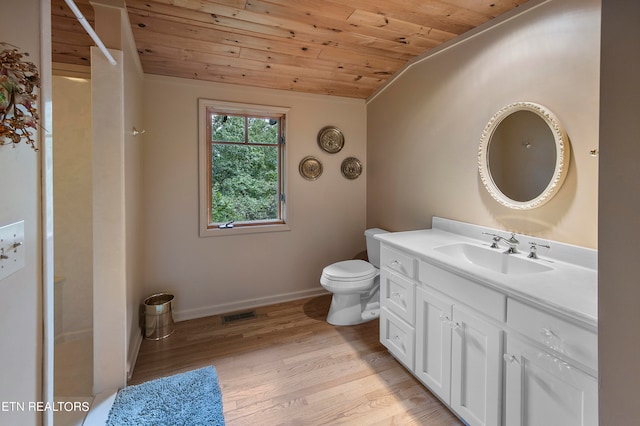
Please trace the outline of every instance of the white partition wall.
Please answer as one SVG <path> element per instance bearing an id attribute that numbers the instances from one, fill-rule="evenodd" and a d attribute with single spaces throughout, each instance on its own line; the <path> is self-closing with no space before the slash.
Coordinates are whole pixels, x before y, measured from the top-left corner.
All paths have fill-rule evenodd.
<path id="1" fill-rule="evenodd" d="M 126 383 L 126 318 L 125 227 L 124 158 L 123 77 L 122 53 L 114 50 L 110 51 L 119 65 L 110 65 L 99 50 L 92 48 L 92 102 L 94 122 L 93 127 L 93 183 L 94 299 L 94 394 L 123 387 Z"/>

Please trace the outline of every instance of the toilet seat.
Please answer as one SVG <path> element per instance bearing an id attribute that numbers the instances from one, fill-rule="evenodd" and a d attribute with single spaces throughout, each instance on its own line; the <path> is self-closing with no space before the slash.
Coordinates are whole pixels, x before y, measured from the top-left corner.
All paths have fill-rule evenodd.
<path id="1" fill-rule="evenodd" d="M 323 273 L 324 278 L 332 281 L 347 282 L 360 281 L 372 279 L 377 275 L 378 271 L 373 265 L 363 260 L 348 260 L 334 263 L 324 268 Z"/>

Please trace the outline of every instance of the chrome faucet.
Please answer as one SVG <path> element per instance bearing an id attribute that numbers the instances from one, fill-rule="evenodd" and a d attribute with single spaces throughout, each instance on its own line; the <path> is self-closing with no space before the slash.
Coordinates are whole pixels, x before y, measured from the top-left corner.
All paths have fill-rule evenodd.
<path id="1" fill-rule="evenodd" d="M 483 234 L 493 236 L 491 248 L 500 248 L 498 244 L 501 240 L 505 242 L 508 246 L 508 249 L 504 252 L 507 254 L 514 254 L 519 253 L 517 249 L 517 245 L 519 244 L 519 240 L 516 238 L 515 233 L 511 233 L 511 235 L 508 239 L 499 235 L 494 234 L 485 232 Z"/>
<path id="2" fill-rule="evenodd" d="M 528 256 L 526 257 L 533 259 L 538 259 L 537 251 L 537 247 L 543 247 L 549 249 L 550 249 L 550 246 L 548 245 L 532 242 L 530 242 L 530 252 Z"/>

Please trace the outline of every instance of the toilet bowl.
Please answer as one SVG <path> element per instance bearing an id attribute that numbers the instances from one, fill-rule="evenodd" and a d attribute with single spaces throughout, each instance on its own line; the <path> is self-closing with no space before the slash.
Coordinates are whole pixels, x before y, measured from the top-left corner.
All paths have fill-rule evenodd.
<path id="1" fill-rule="evenodd" d="M 379 241 L 375 239 L 374 235 L 388 232 L 378 228 L 374 228 L 365 231 L 369 262 L 362 260 L 347 260 L 334 263 L 324 268 L 320 280 L 321 286 L 333 294 L 331 304 L 327 318 L 327 322 L 334 325 L 356 325 L 379 317 L 379 281 L 380 247 Z"/>

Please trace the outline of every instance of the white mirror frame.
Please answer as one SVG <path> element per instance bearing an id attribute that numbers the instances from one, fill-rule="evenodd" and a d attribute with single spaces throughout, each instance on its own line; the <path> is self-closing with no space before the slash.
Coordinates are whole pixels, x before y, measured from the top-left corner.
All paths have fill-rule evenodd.
<path id="1" fill-rule="evenodd" d="M 516 102 L 501 109 L 490 119 L 482 134 L 478 152 L 478 164 L 481 181 L 491 196 L 499 203 L 509 208 L 520 210 L 526 210 L 540 207 L 549 201 L 557 192 L 566 178 L 570 160 L 570 148 L 567 135 L 556 116 L 549 110 L 543 106 L 530 102 Z M 488 151 L 492 136 L 499 125 L 507 116 L 519 111 L 529 111 L 535 113 L 545 121 L 553 133 L 556 149 L 556 156 L 555 169 L 553 175 L 545 189 L 536 198 L 526 201 L 517 201 L 508 197 L 498 188 L 493 179 L 489 168 Z"/>

